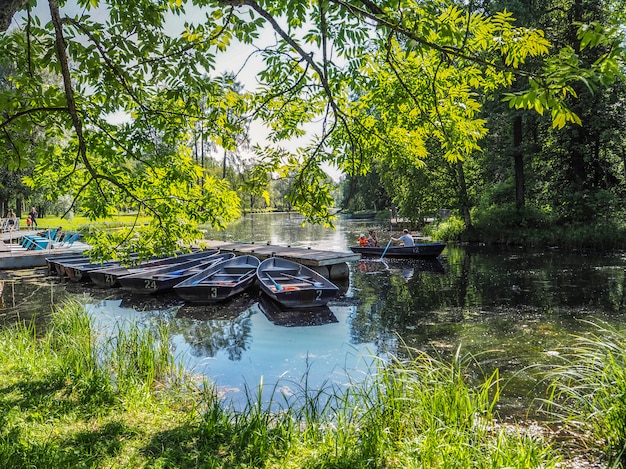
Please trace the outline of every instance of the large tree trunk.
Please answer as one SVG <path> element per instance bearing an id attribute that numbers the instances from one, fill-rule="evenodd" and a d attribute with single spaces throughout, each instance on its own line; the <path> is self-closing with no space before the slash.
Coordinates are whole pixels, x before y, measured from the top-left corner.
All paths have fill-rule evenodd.
<path id="1" fill-rule="evenodd" d="M 473 227 L 471 219 L 469 198 L 467 192 L 467 184 L 465 178 L 463 164 L 461 161 L 457 161 L 456 169 L 459 191 L 459 208 L 465 224 L 468 235 L 471 242 L 474 235 L 473 231 Z"/>
<path id="2" fill-rule="evenodd" d="M 522 119 L 521 115 L 514 116 L 513 127 L 513 151 L 515 180 L 515 193 L 516 207 L 518 210 L 523 208 L 525 204 L 525 185 L 524 168 L 522 144 Z"/>
<path id="3" fill-rule="evenodd" d="M 14 16 L 16 12 L 25 8 L 29 1 L 30 0 L 0 0 L 0 32 L 6 31 L 9 27 Z"/>

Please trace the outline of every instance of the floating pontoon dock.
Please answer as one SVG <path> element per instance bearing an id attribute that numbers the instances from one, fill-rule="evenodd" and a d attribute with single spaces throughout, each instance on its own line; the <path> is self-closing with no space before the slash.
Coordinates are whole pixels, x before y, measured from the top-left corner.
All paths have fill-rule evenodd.
<path id="1" fill-rule="evenodd" d="M 221 251 L 229 251 L 241 255 L 249 254 L 257 257 L 261 260 L 271 257 L 280 257 L 292 260 L 307 266 L 329 279 L 334 279 L 347 278 L 349 274 L 347 262 L 359 260 L 362 255 L 351 252 L 342 252 L 319 250 L 308 248 L 274 245 L 265 243 L 248 243 L 232 242 L 213 240 L 203 240 L 203 244 L 207 244 L 211 248 L 219 249 Z"/>

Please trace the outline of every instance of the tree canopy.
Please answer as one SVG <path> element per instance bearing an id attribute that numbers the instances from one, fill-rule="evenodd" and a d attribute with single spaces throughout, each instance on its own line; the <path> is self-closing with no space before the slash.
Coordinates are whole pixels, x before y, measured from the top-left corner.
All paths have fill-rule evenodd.
<path id="1" fill-rule="evenodd" d="M 510 106 L 550 114 L 554 128 L 581 122 L 570 104 L 580 82 L 591 90 L 611 82 L 620 71 L 623 50 L 618 25 L 594 22 L 577 24 L 578 49 L 551 44 L 541 30 L 516 25 L 513 16 L 505 10 L 497 12 L 454 1 L 288 0 L 142 0 L 135 2 L 112 0 L 46 1 L 46 15 L 31 2 L 1 0 L 7 11 L 27 10 L 0 37 L 0 52 L 3 81 L 0 90 L 0 138 L 4 149 L 3 161 L 10 168 L 33 168 L 25 182 L 51 197 L 69 193 L 93 219 L 106 216 L 125 206 L 153 215 L 151 225 L 114 233 L 95 233 L 92 242 L 102 257 L 122 248 L 126 252 L 162 252 L 199 237 L 198 222 L 221 226 L 239 216 L 239 195 L 225 180 L 205 173 L 193 158 L 194 136 L 200 131 L 203 138 L 231 152 L 256 120 L 268 130 L 264 143 L 253 147 L 258 161 L 247 183 L 250 189 L 264 189 L 270 174 L 293 175 L 288 202 L 313 222 L 331 223 L 332 188 L 323 169 L 329 164 L 352 176 L 367 173 L 375 162 L 391 168 L 406 165 L 417 168 L 436 156 L 462 169 L 462 163 L 480 149 L 480 140 L 487 133 L 480 96 L 496 90 L 511 91 L 504 98 Z M 251 51 L 228 71 L 222 64 L 242 51 Z M 598 52 L 593 62 L 581 60 L 580 51 L 594 47 Z M 256 83 L 241 90 L 242 74 L 254 75 Z M 305 136 L 305 143 L 295 149 L 290 142 Z M 525 87 L 513 93 L 511 86 L 522 81 Z M 539 63 L 531 70 L 522 66 L 531 60 Z"/>

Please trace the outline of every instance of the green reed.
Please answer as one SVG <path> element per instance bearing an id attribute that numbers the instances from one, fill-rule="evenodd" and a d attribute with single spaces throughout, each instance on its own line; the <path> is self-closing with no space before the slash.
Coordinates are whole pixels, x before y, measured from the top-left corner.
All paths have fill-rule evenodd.
<path id="1" fill-rule="evenodd" d="M 326 420 L 331 430 L 322 435 L 323 445 L 317 444 L 317 455 L 332 465 L 338 464 L 342 467 L 411 467 L 420 468 L 455 467 L 554 467 L 558 459 L 546 442 L 515 429 L 499 427 L 495 423 L 493 411 L 500 395 L 499 378 L 497 372 L 485 378 L 482 384 L 472 388 L 468 383 L 469 368 L 475 363 L 471 357 L 461 358 L 458 354 L 450 363 L 436 359 L 425 353 L 416 351 L 411 359 L 403 361 L 394 360 L 391 364 L 378 362 L 370 372 L 371 379 L 353 384 L 348 392 L 341 395 L 334 415 Z M 350 463 L 344 466 L 338 462 Z"/>
<path id="2" fill-rule="evenodd" d="M 140 390 L 157 386 L 165 386 L 171 379 L 179 379 L 181 371 L 177 368 L 169 344 L 169 332 L 165 324 L 160 321 L 153 330 L 147 330 L 143 327 L 135 323 L 130 323 L 117 329 L 117 333 L 107 343 L 110 350 L 105 350 L 104 356 L 108 358 L 115 382 L 118 388 L 124 390 Z"/>
<path id="3" fill-rule="evenodd" d="M 554 468 L 560 459 L 548 442 L 519 430 L 498 425 L 494 410 L 501 392 L 498 372 L 481 378 L 478 385 L 471 384 L 480 371 L 474 358 L 457 356 L 450 360 L 437 359 L 418 351 L 408 360 L 376 360 L 364 380 L 356 381 L 346 375 L 346 383 L 311 386 L 306 375 L 299 381 L 289 383 L 290 395 L 284 394 L 281 382 L 271 386 L 268 400 L 262 382 L 257 388 L 245 388 L 248 405 L 238 412 L 228 406 L 208 382 L 197 383 L 177 368 L 170 349 L 167 328 L 160 326 L 141 328 L 132 324 L 121 324 L 104 338 L 79 304 L 69 304 L 54 313 L 47 332 L 38 336 L 33 325 L 20 325 L 0 331 L 0 461 L 0 468 L 105 467 L 225 467 L 310 468 L 435 468 L 462 467 L 485 468 Z"/>
<path id="4" fill-rule="evenodd" d="M 562 356 L 563 364 L 555 367 L 549 371 L 548 375 L 551 382 L 549 397 L 544 408 L 557 419 L 567 422 L 571 430 L 582 438 L 582 443 L 605 454 L 609 467 L 626 467 L 626 332 L 604 324 L 592 324 L 596 331 L 577 338 L 575 345 L 564 350 Z"/>

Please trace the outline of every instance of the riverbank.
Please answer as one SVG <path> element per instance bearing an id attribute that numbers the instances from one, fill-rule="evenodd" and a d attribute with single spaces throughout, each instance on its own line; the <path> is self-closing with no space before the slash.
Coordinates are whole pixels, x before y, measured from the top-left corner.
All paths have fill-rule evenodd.
<path id="1" fill-rule="evenodd" d="M 471 359 L 458 357 L 449 363 L 417 351 L 410 361 L 375 365 L 370 379 L 340 392 L 335 388 L 310 389 L 303 380 L 298 394 L 286 395 L 276 386 L 272 402 L 261 403 L 253 386 L 248 391 L 248 406 L 241 412 L 233 412 L 208 383 L 201 383 L 177 367 L 169 345 L 168 332 L 161 324 L 148 331 L 126 324 L 114 333 L 115 341 L 102 340 L 82 307 L 72 302 L 54 313 L 49 329 L 41 332 L 27 323 L 0 331 L 0 386 L 1 390 L 0 466 L 8 468 L 105 467 L 131 468 L 146 467 L 258 467 L 281 468 L 322 467 L 396 467 L 400 468 L 477 467 L 545 468 L 578 467 L 571 458 L 581 459 L 579 455 L 561 451 L 547 429 L 522 427 L 509 422 L 502 426 L 494 412 L 504 378 L 495 373 L 469 384 L 467 377 L 477 374 Z"/>

